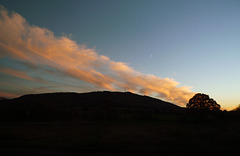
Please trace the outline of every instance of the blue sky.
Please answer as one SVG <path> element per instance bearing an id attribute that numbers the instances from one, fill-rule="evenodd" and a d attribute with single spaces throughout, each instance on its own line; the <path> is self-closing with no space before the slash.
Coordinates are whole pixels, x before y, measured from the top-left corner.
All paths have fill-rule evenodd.
<path id="1" fill-rule="evenodd" d="M 49 30 L 54 33 L 55 38 L 63 36 L 68 37 L 77 44 L 84 45 L 89 49 L 94 49 L 95 54 L 106 56 L 111 60 L 117 62 L 124 62 L 127 66 L 144 75 L 153 75 L 159 78 L 168 78 L 179 83 L 176 88 L 183 86 L 188 86 L 192 92 L 200 92 L 208 94 L 225 108 L 231 108 L 240 104 L 240 97 L 238 94 L 240 91 L 240 74 L 239 70 L 240 64 L 240 1 L 236 0 L 168 0 L 164 1 L 158 0 L 89 0 L 85 1 L 79 0 L 57 1 L 27 1 L 1 0 L 0 4 L 4 6 L 9 12 L 13 11 L 21 15 L 31 26 L 35 26 Z M 12 87 L 5 83 L 0 89 L 0 91 L 5 93 L 24 94 L 32 91 L 37 92 L 40 87 L 42 93 L 47 88 L 52 88 L 52 91 L 77 91 L 81 92 L 88 91 L 106 89 L 102 86 L 97 85 L 79 77 L 77 79 L 70 76 L 62 77 L 56 74 L 47 74 L 46 70 L 54 71 L 58 67 L 39 63 L 35 66 L 41 66 L 38 71 L 35 70 L 29 71 L 27 65 L 19 62 L 19 58 L 15 58 L 9 55 L 0 58 L 0 66 L 3 68 L 14 69 L 14 71 L 24 71 L 28 77 L 34 77 L 34 80 L 27 80 L 19 77 L 22 73 L 9 76 L 9 71 L 3 70 L 1 78 L 2 83 L 11 80 Z M 116 90 L 124 90 L 123 85 L 114 84 Z M 162 93 L 157 97 L 169 100 L 171 98 Z M 35 80 L 41 78 L 49 83 L 40 82 Z M 136 89 L 140 87 L 134 86 L 136 92 L 143 93 Z M 105 70 L 99 73 L 110 73 Z M 125 80 L 118 80 L 125 83 Z M 61 65 L 61 69 L 66 67 Z M 99 72 L 100 68 L 95 70 Z M 147 86 L 141 86 L 142 89 Z M 24 85 L 26 89 L 22 88 Z"/>

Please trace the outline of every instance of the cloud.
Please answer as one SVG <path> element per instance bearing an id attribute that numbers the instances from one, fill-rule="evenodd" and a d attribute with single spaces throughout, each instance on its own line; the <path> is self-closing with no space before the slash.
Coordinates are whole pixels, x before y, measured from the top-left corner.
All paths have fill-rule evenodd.
<path id="1" fill-rule="evenodd" d="M 81 80 L 99 87 L 111 90 L 121 90 L 125 89 L 142 94 L 154 95 L 160 98 L 163 98 L 181 105 L 186 104 L 187 101 L 193 94 L 188 87 L 178 87 L 179 83 L 172 79 L 168 78 L 162 78 L 152 75 L 144 74 L 133 69 L 127 64 L 123 62 L 118 62 L 111 60 L 106 56 L 100 55 L 93 49 L 88 48 L 84 45 L 80 45 L 66 36 L 56 37 L 53 32 L 45 28 L 41 28 L 30 24 L 20 15 L 14 12 L 10 13 L 4 8 L 0 6 L 0 57 L 7 56 L 20 61 L 24 62 L 30 66 L 41 68 L 44 65 L 54 69 L 57 72 L 61 73 L 65 76 Z M 33 80 L 27 74 L 19 71 L 7 69 L 2 69 L 0 72 L 29 80 Z M 47 72 L 44 74 L 55 74 L 53 73 Z"/>
<path id="2" fill-rule="evenodd" d="M 33 81 L 33 78 L 30 77 L 25 73 L 24 72 L 13 69 L 7 68 L 0 68 L 0 73 L 2 73 L 16 77 L 27 80 Z"/>
<path id="3" fill-rule="evenodd" d="M 10 98 L 14 98 L 19 96 L 16 94 L 9 93 L 5 92 L 1 92 L 0 90 L 0 97 Z"/>

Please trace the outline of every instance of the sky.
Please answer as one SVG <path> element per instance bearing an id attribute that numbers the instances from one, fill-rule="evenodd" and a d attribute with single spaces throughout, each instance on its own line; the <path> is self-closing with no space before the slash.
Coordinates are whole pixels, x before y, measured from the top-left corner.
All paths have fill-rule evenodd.
<path id="1" fill-rule="evenodd" d="M 239 70 L 240 64 L 240 0 L 234 0 L 50 0 L 43 0 L 39 1 L 31 0 L 0 0 L 0 96 L 11 98 L 27 94 L 33 94 L 49 92 L 85 92 L 106 90 L 113 91 L 129 91 L 143 95 L 147 95 L 171 102 L 184 107 L 190 98 L 196 93 L 206 93 L 224 108 L 230 110 L 240 104 L 240 74 Z"/>

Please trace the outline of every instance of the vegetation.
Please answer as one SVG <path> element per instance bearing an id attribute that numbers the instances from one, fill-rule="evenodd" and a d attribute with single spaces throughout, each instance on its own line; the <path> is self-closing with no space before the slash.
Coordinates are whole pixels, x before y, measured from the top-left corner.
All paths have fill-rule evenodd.
<path id="1" fill-rule="evenodd" d="M 216 101 L 210 98 L 209 97 L 209 96 L 205 94 L 198 93 L 194 95 L 193 98 L 190 99 L 186 106 L 188 108 L 200 110 L 211 110 L 215 111 L 220 110 L 221 107 L 220 106 Z"/>
<path id="2" fill-rule="evenodd" d="M 237 107 L 232 110 L 233 111 L 240 111 L 240 103 Z"/>

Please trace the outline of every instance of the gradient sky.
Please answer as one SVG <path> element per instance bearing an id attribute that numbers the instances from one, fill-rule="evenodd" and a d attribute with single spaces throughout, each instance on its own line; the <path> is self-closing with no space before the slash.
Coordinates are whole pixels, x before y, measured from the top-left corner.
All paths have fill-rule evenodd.
<path id="1" fill-rule="evenodd" d="M 28 0 L 0 0 L 1 9 L 0 28 L 0 96 L 11 97 L 19 96 L 24 94 L 63 91 L 73 91 L 80 92 L 100 90 L 117 90 L 122 91 L 129 90 L 141 94 L 146 94 L 184 106 L 190 97 L 199 92 L 207 94 L 214 99 L 224 108 L 231 109 L 240 104 L 240 0 L 85 0 L 44 0 L 38 1 Z M 4 17 L 4 12 L 8 13 Z"/>

